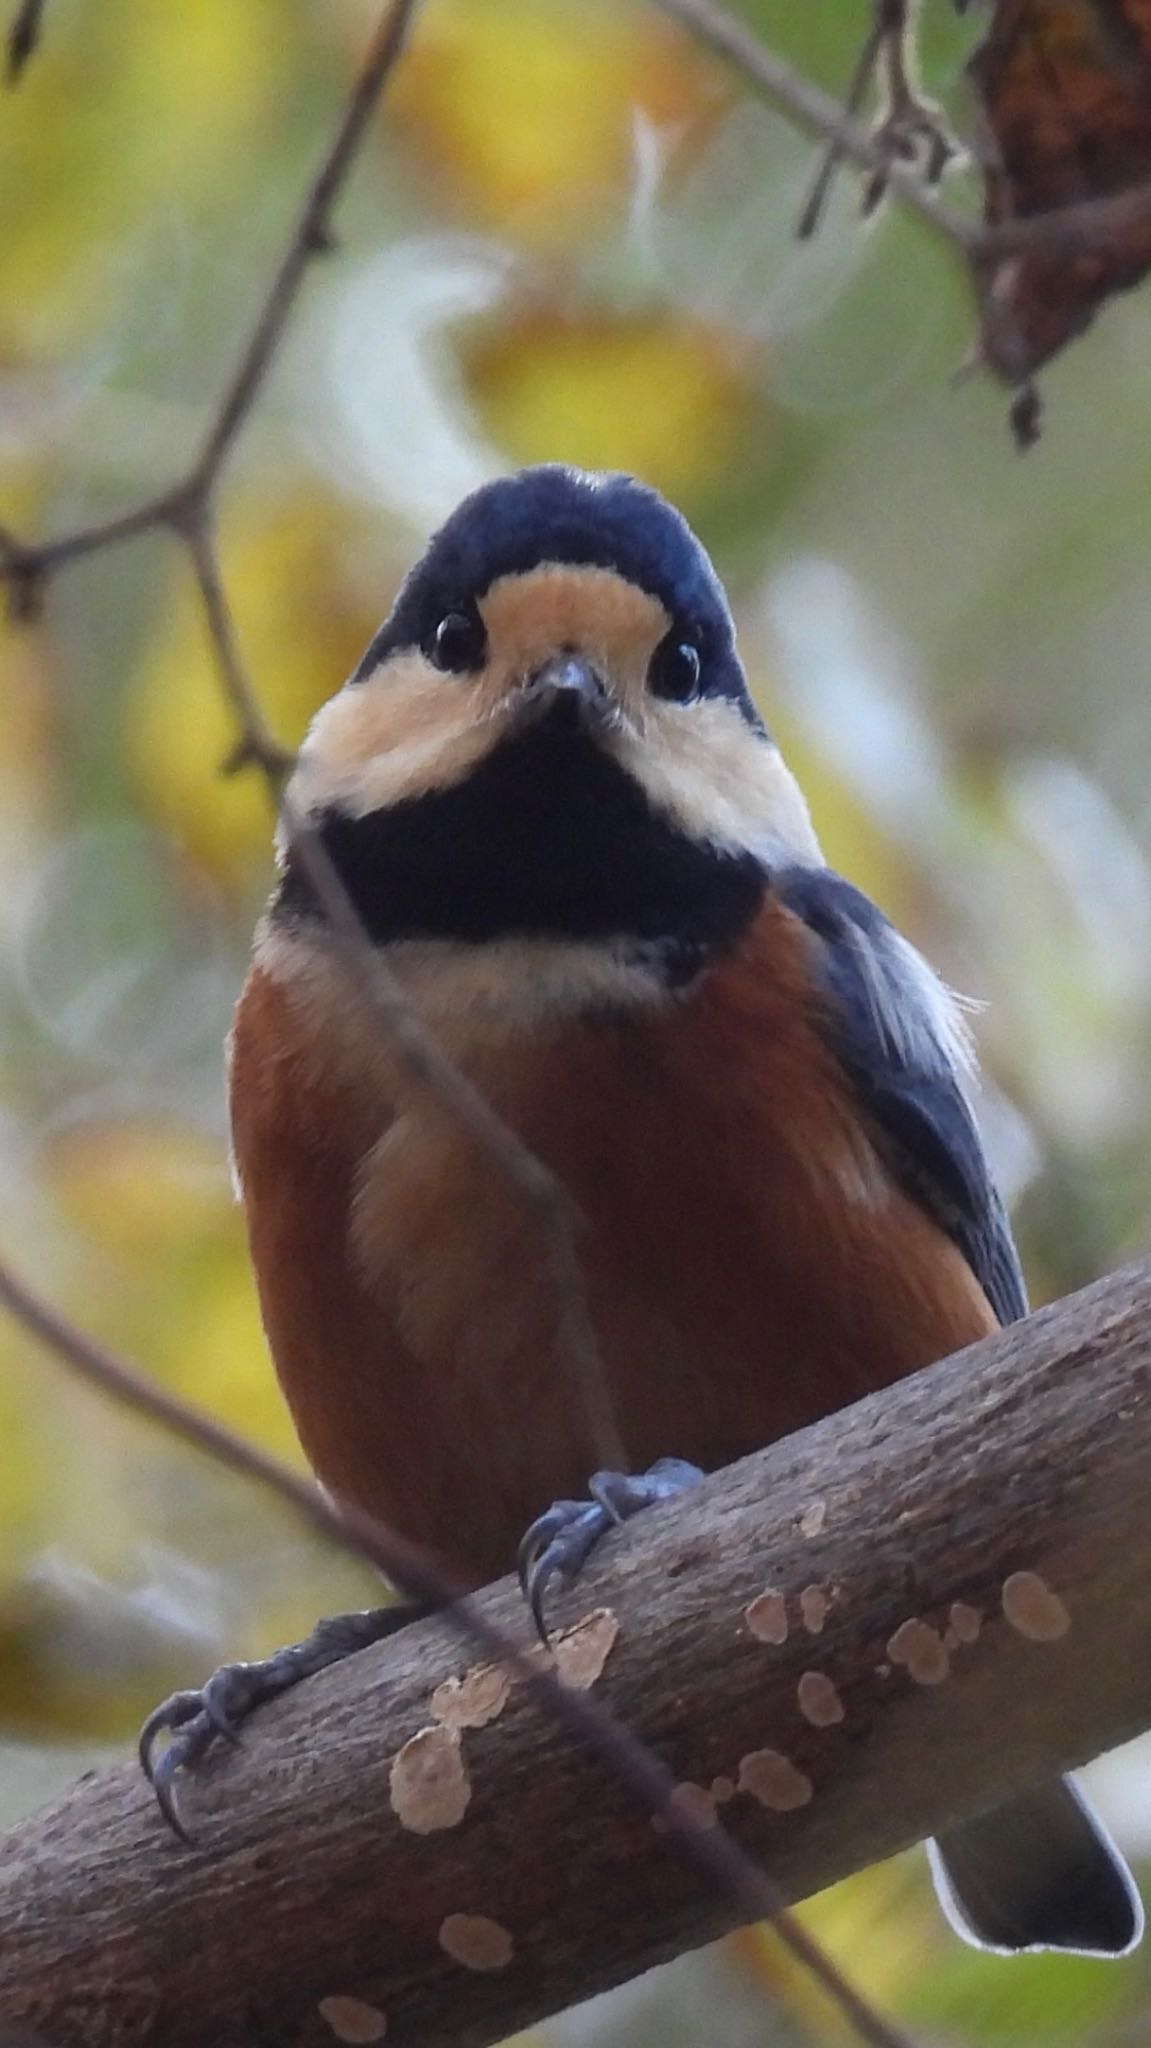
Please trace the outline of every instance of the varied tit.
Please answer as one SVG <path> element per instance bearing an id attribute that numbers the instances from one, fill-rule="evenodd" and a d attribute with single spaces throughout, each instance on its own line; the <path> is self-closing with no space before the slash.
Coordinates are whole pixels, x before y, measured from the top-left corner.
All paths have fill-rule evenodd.
<path id="1" fill-rule="evenodd" d="M 527 1528 L 526 1573 L 535 1608 L 554 1570 L 574 1571 L 610 1521 L 980 1337 L 1027 1308 L 1018 1261 L 966 1099 L 967 1043 L 952 1001 L 921 958 L 864 896 L 824 865 L 804 800 L 750 699 L 726 599 L 705 552 L 678 513 L 633 479 L 544 466 L 484 487 L 464 502 L 430 543 L 356 672 L 313 723 L 290 788 L 291 804 L 312 823 L 367 936 L 401 979 L 435 1038 L 575 1197 L 590 1306 L 630 1471 L 597 1477 L 597 1499 L 573 1505 L 598 1458 L 557 1348 L 557 1305 L 532 1218 L 449 1112 L 393 1056 L 380 1023 L 351 1000 L 324 910 L 290 842 L 236 1016 L 230 1056 L 233 1143 L 268 1339 L 304 1448 L 319 1479 L 479 1584 L 511 1567 Z M 1142 1910 L 1125 1866 L 1079 1794 L 1057 1782 L 961 1827 L 932 1849 L 940 1895 L 958 1931 L 986 1947 L 1122 1954 L 1139 1938 Z M 178 1771 L 201 1756 L 217 1727 L 306 1672 L 398 1625 L 396 1607 L 347 1619 L 262 1665 L 233 1667 L 157 1710 L 143 1752 L 168 1812 Z"/>

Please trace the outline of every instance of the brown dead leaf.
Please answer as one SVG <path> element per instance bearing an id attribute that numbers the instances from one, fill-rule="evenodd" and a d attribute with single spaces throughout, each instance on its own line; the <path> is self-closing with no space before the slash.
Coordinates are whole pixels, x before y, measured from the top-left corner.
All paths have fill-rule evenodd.
<path id="1" fill-rule="evenodd" d="M 977 145 L 985 174 L 985 223 L 992 228 L 1128 192 L 1151 181 L 1151 0 L 998 0 L 988 33 L 970 61 L 969 72 L 981 104 L 984 132 Z M 1025 385 L 1036 369 L 1083 330 L 1110 295 L 1136 284 L 1151 267 L 1151 189 L 1147 202 L 1084 233 L 1043 240 L 980 257 L 976 265 L 982 296 L 981 352 L 986 362 L 1010 383 Z M 1025 391 L 1017 432 L 1030 425 Z"/>

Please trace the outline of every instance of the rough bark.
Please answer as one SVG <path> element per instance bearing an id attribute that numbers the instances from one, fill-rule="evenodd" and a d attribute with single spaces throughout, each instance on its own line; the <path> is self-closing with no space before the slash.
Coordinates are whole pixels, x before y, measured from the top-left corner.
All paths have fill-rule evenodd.
<path id="1" fill-rule="evenodd" d="M 1151 1267 L 1127 1271 L 720 1474 L 672 1509 L 652 1512 L 616 1538 L 555 1615 L 561 1626 L 606 1609 L 570 1637 L 566 1656 L 686 1784 L 719 1794 L 721 1818 L 794 1900 L 1151 1724 Z M 583 1747 L 516 1684 L 482 1673 L 446 1626 L 427 1622 L 319 1677 L 255 1718 L 243 1748 L 209 1762 L 185 1803 L 204 1847 L 189 1852 L 166 1833 L 132 1765 L 95 1775 L 4 1838 L 0 1859 L 0 2041 L 63 2048 L 321 2048 L 349 2040 L 478 2048 L 726 1929 L 734 1912 Z M 523 1629 L 516 1590 L 506 1582 L 483 1597 L 502 1620 Z M 711 1800 L 686 1792 L 706 1821 Z"/>

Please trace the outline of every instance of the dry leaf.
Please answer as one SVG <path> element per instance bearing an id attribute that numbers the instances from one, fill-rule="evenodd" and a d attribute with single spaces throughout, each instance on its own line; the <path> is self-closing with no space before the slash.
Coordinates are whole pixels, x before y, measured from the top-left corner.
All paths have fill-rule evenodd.
<path id="1" fill-rule="evenodd" d="M 982 108 L 984 133 L 978 144 L 985 174 L 985 222 L 990 228 L 1126 192 L 1151 180 L 1151 0 L 998 0 L 988 32 L 968 66 Z M 1077 239 L 1043 242 L 981 259 L 977 265 L 983 296 L 981 351 L 987 363 L 1008 381 L 1019 384 L 1085 328 L 1109 296 L 1138 282 L 1151 267 L 1151 189 L 1146 207 Z M 1034 428 L 1035 394 L 1025 392 L 1015 425 L 1025 439 Z"/>

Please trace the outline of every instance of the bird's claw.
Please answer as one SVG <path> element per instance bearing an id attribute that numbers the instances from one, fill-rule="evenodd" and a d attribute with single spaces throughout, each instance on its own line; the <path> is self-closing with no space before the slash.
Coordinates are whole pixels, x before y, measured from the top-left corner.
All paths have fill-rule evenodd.
<path id="1" fill-rule="evenodd" d="M 528 1527 L 518 1551 L 518 1569 L 521 1587 L 541 1640 L 547 1646 L 549 1639 L 542 1603 L 547 1587 L 558 1572 L 570 1579 L 576 1577 L 597 1543 L 618 1518 L 597 1502 L 562 1500 L 555 1503 Z"/>
<path id="2" fill-rule="evenodd" d="M 195 1769 L 219 1739 L 239 1747 L 241 1726 L 254 1709 L 353 1653 L 383 1639 L 433 1610 L 426 1602 L 410 1602 L 323 1618 L 305 1641 L 284 1647 L 261 1661 L 228 1663 L 215 1671 L 202 1688 L 175 1692 L 155 1709 L 143 1725 L 139 1740 L 139 1763 L 155 1791 L 160 1810 L 174 1833 L 191 1846 L 192 1838 L 179 1811 L 177 1788 L 183 1775 Z M 168 1739 L 157 1755 L 157 1745 L 165 1734 Z"/>
<path id="3" fill-rule="evenodd" d="M 660 1458 L 641 1476 L 601 1470 L 593 1475 L 589 1483 L 590 1500 L 558 1500 L 529 1526 L 519 1546 L 518 1567 L 521 1586 L 541 1640 L 547 1646 L 549 1637 L 544 1611 L 544 1599 L 549 1584 L 559 1574 L 570 1580 L 577 1577 L 603 1536 L 644 1508 L 669 1499 L 698 1482 L 704 1476 L 698 1467 L 682 1459 Z"/>
<path id="4" fill-rule="evenodd" d="M 267 1694 L 260 1682 L 260 1666 L 239 1662 L 220 1667 L 201 1688 L 176 1691 L 152 1711 L 140 1731 L 138 1753 L 142 1770 L 155 1792 L 160 1809 L 173 1832 L 190 1846 L 193 1839 L 180 1813 L 176 1789 L 181 1774 L 198 1766 L 219 1738 L 236 1747 L 242 1743 L 238 1725 Z M 158 1755 L 157 1745 L 165 1734 L 168 1738 Z"/>

